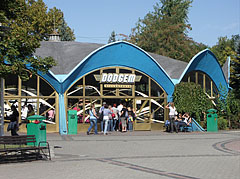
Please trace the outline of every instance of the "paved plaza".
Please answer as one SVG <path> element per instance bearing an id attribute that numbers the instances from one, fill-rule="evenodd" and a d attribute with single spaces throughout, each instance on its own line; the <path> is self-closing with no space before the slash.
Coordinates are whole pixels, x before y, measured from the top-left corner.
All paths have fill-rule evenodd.
<path id="1" fill-rule="evenodd" d="M 207 179 L 240 179 L 240 131 L 221 131 L 217 133 L 168 133 L 156 131 L 137 131 L 124 133 L 114 132 L 106 136 L 102 135 L 87 135 L 83 133 L 76 135 L 66 136 L 62 136 L 58 134 L 48 134 L 47 139 L 50 143 L 52 150 L 53 157 L 52 161 L 37 161 L 20 163 L 0 164 L 0 178 L 5 179 L 9 178 L 24 179 L 42 178 L 47 179 L 62 179 L 79 178 L 83 179 L 87 178 L 92 179 L 121 179 L 125 178 L 150 179 L 168 178 L 183 179 L 194 179 L 198 178 Z"/>

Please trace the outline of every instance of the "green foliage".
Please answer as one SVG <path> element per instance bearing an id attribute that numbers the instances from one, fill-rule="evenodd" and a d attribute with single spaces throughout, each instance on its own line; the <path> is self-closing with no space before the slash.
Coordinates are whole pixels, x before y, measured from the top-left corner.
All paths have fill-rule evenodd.
<path id="1" fill-rule="evenodd" d="M 19 75 L 25 81 L 39 70 L 43 72 L 47 72 L 49 68 L 50 68 L 56 64 L 52 57 L 42 58 L 33 56 L 34 50 L 40 46 L 40 42 L 38 42 L 44 38 L 46 32 L 46 28 L 49 21 L 48 17 L 46 13 L 47 8 L 44 3 L 40 0 L 36 2 L 32 0 L 30 1 L 21 0 L 17 1 L 6 1 L 4 5 L 0 10 L 4 17 L 2 22 L 2 24 L 11 28 L 10 32 L 5 32 L 5 36 L 1 38 L 0 45 L 0 77 L 4 77 L 11 74 Z"/>
<path id="2" fill-rule="evenodd" d="M 50 28 L 47 35 L 52 33 L 53 32 L 56 28 L 60 36 L 61 41 L 74 41 L 76 39 L 73 31 L 67 24 L 64 18 L 63 12 L 55 7 L 51 9 L 50 8 L 48 14 L 47 12 L 48 17 L 50 20 L 49 28 Z M 44 37 L 47 39 L 48 39 L 48 36 Z"/>
<path id="3" fill-rule="evenodd" d="M 236 37 L 235 35 L 235 39 L 234 37 L 236 43 L 235 48 L 236 54 L 235 58 L 231 58 L 231 66 L 230 73 L 231 71 L 230 80 L 230 86 L 234 89 L 234 93 L 237 99 L 240 99 L 240 37 L 238 34 Z"/>
<path id="4" fill-rule="evenodd" d="M 221 98 L 218 99 L 217 107 L 219 112 L 218 115 L 228 121 L 228 125 L 230 129 L 233 129 L 240 128 L 240 99 L 236 98 L 234 90 L 232 90 L 228 92 L 224 88 L 220 88 L 220 93 L 222 94 Z"/>
<path id="5" fill-rule="evenodd" d="M 60 37 L 61 41 L 71 41 L 75 40 L 74 32 L 69 28 L 71 27 L 68 27 L 66 22 L 64 18 L 62 18 L 62 22 L 60 26 L 59 25 L 58 30 Z"/>
<path id="6" fill-rule="evenodd" d="M 225 63 L 226 59 L 230 56 L 232 59 L 235 58 L 236 54 L 235 46 L 238 39 L 237 36 L 240 36 L 238 35 L 236 36 L 231 36 L 233 37 L 229 39 L 226 37 L 219 37 L 216 45 L 210 48 L 210 50 L 214 53 L 218 60 L 221 66 Z"/>
<path id="7" fill-rule="evenodd" d="M 115 31 L 112 31 L 111 36 L 109 38 L 108 43 L 111 43 L 116 41 L 116 35 Z"/>
<path id="8" fill-rule="evenodd" d="M 18 75 L 24 80 L 26 80 L 38 71 L 46 72 L 53 66 L 57 64 L 52 57 L 40 58 L 42 57 L 35 57 L 33 56 L 35 49 L 40 47 L 40 40 L 48 40 L 48 35 L 53 32 L 54 28 L 60 26 L 59 31 L 62 36 L 62 40 L 74 40 L 75 38 L 73 32 L 67 25 L 63 17 L 61 10 L 55 8 L 51 9 L 47 13 L 47 7 L 42 0 L 26 0 L 28 1 L 22 0 L 15 1 L 11 0 L 3 0 L 3 6 L 0 7 L 0 19 L 2 24 L 11 28 L 10 32 L 4 32 L 4 37 L 1 33 L 0 52 L 0 77 L 4 77 L 10 74 Z"/>
<path id="9" fill-rule="evenodd" d="M 154 7 L 154 11 L 147 14 L 144 19 L 140 19 L 136 25 L 136 27 L 132 29 L 132 33 L 130 36 L 130 42 L 135 44 L 147 51 L 170 57 L 176 59 L 184 61 L 188 61 L 198 52 L 206 47 L 205 45 L 196 43 L 190 38 L 187 35 L 188 30 L 191 30 L 191 26 L 188 23 L 188 10 L 193 0 L 160 0 L 160 3 L 157 3 Z"/>
<path id="10" fill-rule="evenodd" d="M 223 130 L 227 129 L 228 123 L 229 122 L 225 119 L 223 118 L 225 117 L 219 117 L 217 123 L 218 121 L 218 129 Z"/>
<path id="11" fill-rule="evenodd" d="M 183 82 L 181 83 L 176 85 L 175 88 L 173 95 L 173 99 L 178 112 L 188 112 L 199 122 L 201 117 L 202 117 L 204 112 L 213 107 L 211 102 L 206 95 L 200 85 L 193 83 L 187 83 Z"/>

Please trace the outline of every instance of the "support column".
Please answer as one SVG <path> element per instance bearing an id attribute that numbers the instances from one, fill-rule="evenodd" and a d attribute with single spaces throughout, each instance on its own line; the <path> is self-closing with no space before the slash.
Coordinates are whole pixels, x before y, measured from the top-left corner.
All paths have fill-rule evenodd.
<path id="1" fill-rule="evenodd" d="M 4 81 L 2 77 L 1 80 L 1 90 L 0 94 L 1 92 L 0 96 L 1 108 L 1 115 L 0 113 L 1 118 L 0 131 L 0 136 L 3 136 L 4 134 Z"/>
<path id="2" fill-rule="evenodd" d="M 19 114 L 18 119 L 18 123 L 21 123 L 21 114 L 22 102 L 21 104 L 22 100 L 21 98 L 22 94 L 22 81 L 19 75 L 18 77 L 18 98 L 19 96 L 18 101 L 18 110 Z"/>
<path id="3" fill-rule="evenodd" d="M 64 98 L 64 94 L 59 94 L 59 115 L 60 113 L 59 118 L 59 131 L 61 135 L 66 135 L 67 133 L 66 113 L 65 106 Z"/>
<path id="4" fill-rule="evenodd" d="M 37 98 L 38 96 L 37 101 L 37 114 L 40 115 L 39 112 L 40 104 L 39 106 L 39 102 L 40 88 L 40 78 L 41 77 L 37 76 Z"/>

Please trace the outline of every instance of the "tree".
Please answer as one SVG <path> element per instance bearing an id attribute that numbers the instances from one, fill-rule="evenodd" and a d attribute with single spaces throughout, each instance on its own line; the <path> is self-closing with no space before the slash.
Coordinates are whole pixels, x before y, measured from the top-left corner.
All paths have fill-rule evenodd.
<path id="1" fill-rule="evenodd" d="M 74 41 L 76 39 L 74 35 L 74 32 L 69 28 L 71 27 L 68 27 L 66 22 L 64 18 L 62 18 L 62 22 L 60 26 L 59 25 L 58 30 L 60 37 L 61 41 Z"/>
<path id="2" fill-rule="evenodd" d="M 176 85 L 175 88 L 173 95 L 173 100 L 177 109 L 178 112 L 188 112 L 198 121 L 200 121 L 201 116 L 203 116 L 203 113 L 207 111 L 208 109 L 212 108 L 212 104 L 210 100 L 206 95 L 200 85 L 194 83 L 190 83 L 182 82 L 181 83 Z"/>
<path id="3" fill-rule="evenodd" d="M 111 36 L 109 38 L 108 43 L 111 43 L 116 41 L 116 35 L 115 31 L 112 31 Z"/>
<path id="4" fill-rule="evenodd" d="M 223 119 L 228 121 L 228 125 L 230 129 L 233 128 L 240 128 L 240 99 L 235 96 L 234 90 L 229 90 L 228 92 L 226 88 L 220 87 L 220 92 L 222 96 L 221 97 L 217 99 L 217 106 L 216 106 L 218 110 L 219 118 Z"/>
<path id="5" fill-rule="evenodd" d="M 47 8 L 41 0 L 37 1 L 30 0 L 25 2 L 25 0 L 13 1 L 4 0 L 4 5 L 0 10 L 2 17 L 2 24 L 11 28 L 10 33 L 6 35 L 6 37 L 1 39 L 0 46 L 0 77 L 4 77 L 10 74 L 18 75 L 24 80 L 28 79 L 33 74 L 38 71 L 47 72 L 49 68 L 56 64 L 52 57 L 40 58 L 42 57 L 34 57 L 33 54 L 36 48 L 40 47 L 40 40 L 44 39 L 45 34 L 46 32 L 45 27 L 47 28 L 46 24 L 49 22 L 46 12 Z"/>
<path id="6" fill-rule="evenodd" d="M 235 47 L 235 41 L 233 37 L 234 37 L 233 35 L 231 39 L 229 39 L 226 37 L 219 37 L 218 40 L 217 44 L 210 48 L 210 49 L 215 55 L 219 62 L 221 66 L 225 63 L 226 59 L 230 56 L 231 58 L 235 58 L 236 54 Z"/>
<path id="7" fill-rule="evenodd" d="M 222 65 L 226 62 L 226 60 L 229 56 L 231 60 L 230 69 L 230 85 L 233 89 L 233 92 L 235 92 L 235 98 L 236 96 L 239 100 L 240 98 L 240 35 L 238 34 L 239 35 L 234 35 L 230 38 L 224 37 L 219 37 L 218 40 L 217 44 L 212 47 L 211 50 L 214 53 L 218 60 L 221 66 Z"/>
<path id="8" fill-rule="evenodd" d="M 50 9 L 48 13 L 47 12 L 48 17 L 50 20 L 50 28 L 48 32 L 48 33 L 52 33 L 54 31 L 52 30 L 57 30 L 58 34 L 59 33 L 61 41 L 74 41 L 76 39 L 74 33 L 74 32 L 67 24 L 67 23 L 64 18 L 63 12 L 55 7 L 51 9 Z M 47 38 L 48 40 L 48 35 Z"/>
<path id="9" fill-rule="evenodd" d="M 130 36 L 130 42 L 134 43 L 142 48 L 147 51 L 159 54 L 183 61 L 190 61 L 191 57 L 192 57 L 203 48 L 203 44 L 199 44 L 195 42 L 190 38 L 187 35 L 188 30 L 191 30 L 191 27 L 188 23 L 188 10 L 193 0 L 160 0 L 160 3 L 157 3 L 154 7 L 154 11 L 147 14 L 143 19 L 139 19 L 137 23 L 135 28 L 132 29 L 132 33 Z"/>
<path id="10" fill-rule="evenodd" d="M 235 49 L 236 53 L 236 54 L 235 58 L 232 58 L 231 61 L 231 68 L 232 66 L 231 70 L 230 81 L 230 86 L 232 87 L 235 94 L 236 98 L 240 99 L 240 37 L 239 35 L 232 37 L 235 39 L 236 45 L 235 44 L 236 50 Z"/>

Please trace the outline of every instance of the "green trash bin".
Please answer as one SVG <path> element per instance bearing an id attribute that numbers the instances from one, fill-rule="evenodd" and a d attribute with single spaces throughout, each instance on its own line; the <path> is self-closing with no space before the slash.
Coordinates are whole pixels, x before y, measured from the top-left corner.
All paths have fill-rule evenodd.
<path id="1" fill-rule="evenodd" d="M 46 124 L 42 121 L 46 119 L 45 117 L 38 115 L 34 115 L 27 118 L 27 119 L 31 122 L 27 124 L 27 135 L 35 135 L 36 139 L 36 146 L 38 146 L 40 144 L 40 146 L 46 146 Z M 35 144 L 31 143 L 29 143 L 27 144 L 32 146 Z"/>
<path id="2" fill-rule="evenodd" d="M 72 135 L 77 134 L 77 111 L 75 110 L 69 110 L 68 113 L 68 134 Z"/>
<path id="3" fill-rule="evenodd" d="M 208 110 L 207 111 L 207 131 L 212 132 L 218 132 L 218 118 L 217 120 L 218 116 L 216 112 L 218 111 L 215 109 L 210 109 Z"/>

